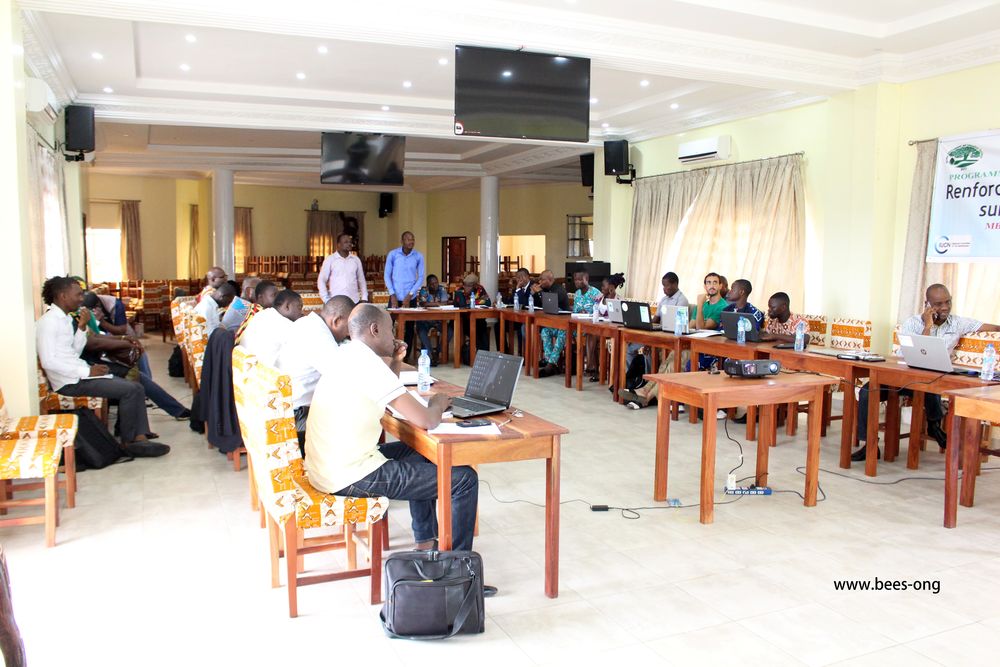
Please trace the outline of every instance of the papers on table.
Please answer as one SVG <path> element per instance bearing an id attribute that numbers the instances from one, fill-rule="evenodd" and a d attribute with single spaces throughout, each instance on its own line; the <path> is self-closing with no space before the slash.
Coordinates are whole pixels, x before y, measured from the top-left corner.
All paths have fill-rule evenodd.
<path id="1" fill-rule="evenodd" d="M 405 386 L 418 386 L 418 371 L 401 371 L 399 375 L 400 379 Z M 434 377 L 430 377 L 430 384 L 433 384 L 437 381 Z"/>
<path id="2" fill-rule="evenodd" d="M 428 401 L 415 390 L 409 390 L 408 393 L 416 399 L 419 403 L 425 407 L 428 407 Z M 406 421 L 405 416 L 397 410 L 390 404 L 387 408 L 392 416 L 399 420 Z M 447 411 L 442 414 L 442 419 L 451 418 L 453 416 L 451 412 Z"/>
<path id="3" fill-rule="evenodd" d="M 709 330 L 701 330 L 689 334 L 685 334 L 685 337 L 690 338 L 706 338 L 710 337 L 723 335 L 723 331 Z"/>
<path id="4" fill-rule="evenodd" d="M 456 310 L 457 308 L 455 305 L 451 304 L 449 305 L 444 305 L 431 309 L 434 310 Z"/>
<path id="5" fill-rule="evenodd" d="M 439 426 L 434 429 L 428 431 L 429 434 L 436 435 L 501 435 L 500 428 L 494 423 L 485 426 L 469 427 L 461 427 L 455 422 L 442 422 Z"/>

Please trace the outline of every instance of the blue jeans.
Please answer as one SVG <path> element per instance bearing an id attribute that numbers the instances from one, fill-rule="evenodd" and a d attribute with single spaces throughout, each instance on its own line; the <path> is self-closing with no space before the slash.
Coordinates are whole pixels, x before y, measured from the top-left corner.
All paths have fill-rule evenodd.
<path id="1" fill-rule="evenodd" d="M 438 329 L 439 335 L 439 344 L 448 344 L 444 340 L 443 321 L 418 321 L 416 324 L 417 333 L 420 339 L 422 348 L 427 350 L 432 359 L 436 359 L 440 349 L 432 348 L 429 333 L 432 328 Z M 450 341 L 453 335 L 453 323 L 449 322 L 448 325 L 447 339 Z"/>
<path id="2" fill-rule="evenodd" d="M 139 357 L 137 365 L 139 373 L 139 381 L 145 391 L 146 397 L 172 417 L 178 417 L 186 410 L 185 406 L 179 402 L 153 380 L 152 375 L 147 356 L 144 354 Z"/>
<path id="3" fill-rule="evenodd" d="M 857 433 L 859 441 L 866 442 L 867 438 L 869 394 L 869 386 L 867 383 L 860 389 L 857 407 Z M 927 393 L 924 399 L 924 409 L 927 422 L 941 421 L 945 417 L 943 406 L 939 395 Z M 880 402 L 888 399 L 888 388 L 883 387 L 880 391 Z M 907 388 L 899 391 L 900 396 L 912 396 L 913 392 Z"/>
<path id="4" fill-rule="evenodd" d="M 384 496 L 392 499 L 409 501 L 413 532 L 416 542 L 425 542 L 437 537 L 438 531 L 436 511 L 437 489 L 437 466 L 403 443 L 396 442 L 380 445 L 380 452 L 389 460 L 369 475 L 337 492 L 336 495 L 356 497 Z M 478 475 L 470 466 L 457 466 L 452 468 L 451 492 L 452 502 L 452 550 L 471 550 L 478 503 Z"/>

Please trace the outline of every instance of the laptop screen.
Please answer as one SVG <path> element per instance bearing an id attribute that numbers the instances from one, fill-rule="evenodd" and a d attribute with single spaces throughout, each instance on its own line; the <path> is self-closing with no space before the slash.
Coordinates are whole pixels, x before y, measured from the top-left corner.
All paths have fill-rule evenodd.
<path id="1" fill-rule="evenodd" d="M 467 397 L 502 405 L 509 406 L 519 377 L 523 362 L 521 357 L 489 351 L 478 351 L 476 357 L 474 365 L 470 373 L 465 393 Z"/>

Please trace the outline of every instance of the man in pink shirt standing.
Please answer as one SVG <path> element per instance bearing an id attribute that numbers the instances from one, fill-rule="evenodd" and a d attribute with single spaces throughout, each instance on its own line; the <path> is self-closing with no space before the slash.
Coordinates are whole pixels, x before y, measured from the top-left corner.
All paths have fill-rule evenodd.
<path id="1" fill-rule="evenodd" d="M 337 237 L 337 251 L 325 259 L 318 277 L 318 290 L 324 303 L 338 295 L 344 295 L 350 298 L 356 303 L 368 301 L 368 294 L 364 270 L 360 260 L 356 255 L 352 255 L 353 238 L 350 234 L 342 233 Z"/>

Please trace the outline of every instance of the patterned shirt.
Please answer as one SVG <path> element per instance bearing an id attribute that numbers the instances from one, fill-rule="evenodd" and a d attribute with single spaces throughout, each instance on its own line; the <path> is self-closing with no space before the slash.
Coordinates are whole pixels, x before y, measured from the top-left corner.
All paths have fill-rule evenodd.
<path id="1" fill-rule="evenodd" d="M 259 304 L 252 304 L 245 317 L 238 329 L 235 336 L 235 344 L 239 344 L 241 338 L 248 325 L 254 316 L 264 308 Z"/>
<path id="2" fill-rule="evenodd" d="M 418 303 L 422 305 L 428 303 L 444 303 L 448 301 L 449 297 L 447 290 L 443 285 L 439 284 L 436 292 L 432 294 L 426 286 L 421 288 L 418 294 Z"/>
<path id="3" fill-rule="evenodd" d="M 472 305 L 481 306 L 490 306 L 492 302 L 485 290 L 481 285 L 476 285 L 473 292 L 472 304 L 470 306 L 469 296 L 463 287 L 455 292 L 454 297 L 455 305 L 460 308 L 468 308 Z"/>
<path id="4" fill-rule="evenodd" d="M 741 308 L 737 308 L 735 303 L 727 305 L 721 312 L 736 312 L 751 315 L 756 330 L 760 330 L 763 325 L 765 315 L 748 301 L 745 306 Z"/>
<path id="5" fill-rule="evenodd" d="M 949 351 L 953 351 L 962 336 L 976 332 L 984 325 L 981 321 L 971 318 L 949 315 L 945 322 L 940 325 L 932 324 L 929 334 L 931 336 L 943 338 Z M 901 333 L 905 335 L 923 335 L 924 323 L 920 315 L 914 315 L 902 324 Z"/>
<path id="6" fill-rule="evenodd" d="M 805 334 L 809 335 L 809 326 L 808 322 L 803 316 L 791 313 L 789 319 L 783 324 L 777 319 L 768 319 L 765 330 L 770 334 L 790 336 L 794 336 L 796 332 L 796 327 L 800 321 L 805 323 Z"/>
<path id="7" fill-rule="evenodd" d="M 594 306 L 602 298 L 602 293 L 595 286 L 589 286 L 585 293 L 581 290 L 577 290 L 574 295 L 573 313 L 593 313 Z"/>

